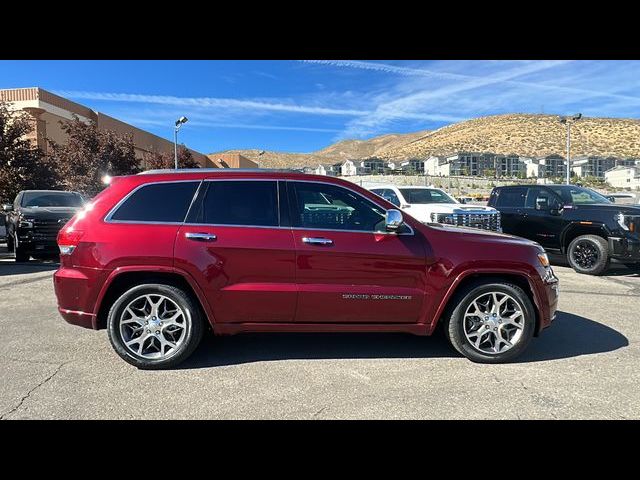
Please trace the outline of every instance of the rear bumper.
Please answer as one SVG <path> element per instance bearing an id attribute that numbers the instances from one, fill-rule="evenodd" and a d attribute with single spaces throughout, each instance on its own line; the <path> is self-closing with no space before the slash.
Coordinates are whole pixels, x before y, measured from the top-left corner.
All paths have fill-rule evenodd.
<path id="1" fill-rule="evenodd" d="M 86 328 L 97 329 L 95 306 L 98 293 L 104 281 L 105 274 L 104 270 L 82 268 L 60 267 L 53 276 L 54 288 L 57 299 L 59 313 L 68 323 Z"/>
<path id="2" fill-rule="evenodd" d="M 636 262 L 640 262 L 640 240 L 631 236 L 627 237 L 608 237 L 609 249 L 611 257 L 621 261 Z"/>

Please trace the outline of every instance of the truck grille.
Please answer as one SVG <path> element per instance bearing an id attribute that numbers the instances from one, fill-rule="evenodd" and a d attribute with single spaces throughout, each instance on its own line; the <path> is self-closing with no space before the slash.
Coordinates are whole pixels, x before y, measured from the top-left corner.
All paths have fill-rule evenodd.
<path id="1" fill-rule="evenodd" d="M 50 219 L 44 220 L 38 219 L 33 222 L 32 238 L 35 240 L 55 241 L 59 231 L 69 219 Z"/>
<path id="2" fill-rule="evenodd" d="M 501 232 L 501 225 L 500 212 L 495 213 L 431 213 L 431 220 L 436 223 L 440 223 L 444 224 L 469 227 L 481 229 Z"/>

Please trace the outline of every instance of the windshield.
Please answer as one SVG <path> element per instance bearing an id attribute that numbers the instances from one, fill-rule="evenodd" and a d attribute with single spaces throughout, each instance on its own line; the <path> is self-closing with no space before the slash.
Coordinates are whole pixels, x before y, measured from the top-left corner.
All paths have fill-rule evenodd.
<path id="1" fill-rule="evenodd" d="M 422 204 L 445 203 L 459 203 L 449 196 L 443 191 L 438 189 L 403 188 L 399 188 L 400 191 L 409 205 L 410 204 Z"/>
<path id="2" fill-rule="evenodd" d="M 592 190 L 586 188 L 567 185 L 565 186 L 554 186 L 550 187 L 556 194 L 560 196 L 563 202 L 567 204 L 574 204 L 578 205 L 583 204 L 608 204 L 613 203 L 605 197 Z"/>
<path id="3" fill-rule="evenodd" d="M 21 206 L 26 207 L 82 207 L 83 203 L 83 199 L 79 194 L 68 192 L 24 192 L 22 199 Z"/>

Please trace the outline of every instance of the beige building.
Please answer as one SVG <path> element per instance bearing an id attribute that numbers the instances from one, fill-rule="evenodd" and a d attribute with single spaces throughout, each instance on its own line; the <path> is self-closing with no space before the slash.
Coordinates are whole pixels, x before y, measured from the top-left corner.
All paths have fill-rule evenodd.
<path id="1" fill-rule="evenodd" d="M 212 167 L 223 168 L 259 168 L 259 164 L 242 155 L 233 153 L 217 153 L 215 154 L 208 154 L 207 157 Z"/>
<path id="2" fill-rule="evenodd" d="M 66 143 L 67 139 L 60 122 L 71 120 L 76 116 L 84 122 L 94 121 L 100 130 L 110 130 L 122 134 L 132 135 L 136 157 L 142 160 L 145 153 L 174 153 L 174 143 L 171 141 L 74 102 L 38 87 L 0 90 L 0 99 L 10 102 L 12 109 L 26 111 L 31 117 L 35 128 L 28 137 L 46 152 L 48 138 L 58 143 Z M 216 155 L 216 160 L 195 150 L 189 149 L 195 159 L 202 167 L 217 168 L 258 168 L 257 164 L 246 158 L 239 155 Z M 217 162 L 218 157 L 227 157 L 225 161 Z"/>
<path id="3" fill-rule="evenodd" d="M 615 188 L 625 189 L 640 190 L 640 164 L 633 166 L 617 166 L 605 172 L 604 177 L 606 182 Z"/>

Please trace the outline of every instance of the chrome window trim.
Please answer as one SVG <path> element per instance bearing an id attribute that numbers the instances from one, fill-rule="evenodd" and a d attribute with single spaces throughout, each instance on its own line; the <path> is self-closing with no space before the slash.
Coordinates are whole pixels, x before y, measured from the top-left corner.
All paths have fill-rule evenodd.
<path id="1" fill-rule="evenodd" d="M 103 220 L 106 223 L 129 224 L 172 225 L 183 225 L 209 227 L 259 228 L 289 230 L 312 230 L 316 231 L 337 232 L 384 235 L 407 236 L 413 236 L 415 232 L 412 226 L 406 223 L 404 224 L 409 228 L 410 232 L 400 233 L 384 231 L 355 230 L 300 227 L 267 226 L 259 225 L 212 224 L 198 223 L 189 223 L 185 222 L 194 201 L 205 182 L 238 181 L 270 181 L 275 182 L 282 181 L 289 182 L 312 183 L 322 185 L 330 185 L 345 189 L 361 197 L 385 211 L 385 215 L 388 210 L 360 193 L 344 186 L 330 182 L 324 182 L 313 180 L 285 179 L 275 177 L 273 178 L 222 178 L 218 179 L 214 178 L 179 180 L 162 180 L 140 184 L 119 201 L 107 214 Z M 142 221 L 122 220 L 112 220 L 111 218 L 120 206 L 132 195 L 138 190 L 146 186 L 158 184 L 173 183 L 190 183 L 199 182 L 188 209 L 187 209 L 183 222 Z M 278 202 L 280 196 L 278 190 Z M 279 212 L 278 217 L 280 222 Z"/>
<path id="2" fill-rule="evenodd" d="M 189 180 L 171 180 L 143 183 L 137 186 L 120 200 L 106 215 L 103 219 L 103 223 L 118 224 L 139 224 L 162 225 L 182 225 L 190 210 L 202 184 L 202 179 L 191 179 Z M 198 183 L 198 185 L 186 211 L 185 215 L 182 222 L 154 221 L 130 220 L 113 220 L 112 217 L 123 204 L 136 192 L 144 187 L 159 184 L 170 184 L 173 183 Z"/>

